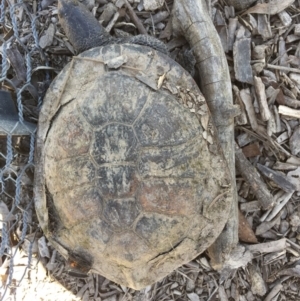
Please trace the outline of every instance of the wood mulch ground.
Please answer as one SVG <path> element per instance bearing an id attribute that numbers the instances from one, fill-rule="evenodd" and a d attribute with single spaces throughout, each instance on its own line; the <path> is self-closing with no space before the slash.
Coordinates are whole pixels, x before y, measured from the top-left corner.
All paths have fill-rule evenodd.
<path id="1" fill-rule="evenodd" d="M 300 107 L 300 0 L 275 0 L 264 3 L 253 4 L 249 10 L 237 11 L 224 0 L 210 2 L 210 12 L 226 53 L 232 81 L 234 100 L 241 108 L 241 114 L 235 119 L 236 158 L 240 224 L 239 229 L 240 245 L 230 266 L 238 268 L 220 273 L 211 268 L 208 257 L 204 254 L 175 271 L 163 280 L 139 292 L 115 284 L 98 275 L 93 274 L 86 277 L 66 270 L 63 259 L 47 242 L 38 227 L 34 214 L 24 243 L 15 250 L 14 262 L 13 285 L 8 288 L 4 300 L 100 300 L 105 301 L 146 300 L 209 301 L 218 300 L 253 301 L 300 300 Z M 163 40 L 167 45 L 172 57 L 181 63 L 184 51 L 189 50 L 186 39 L 172 36 L 170 17 L 173 1 L 147 0 L 83 0 L 98 19 L 114 36 L 136 35 L 140 29 Z M 51 0 L 25 2 L 28 12 L 40 15 L 35 24 L 39 38 L 39 44 L 45 56 L 43 62 L 36 53 L 32 53 L 33 84 L 42 95 L 54 77 L 71 58 L 75 51 L 65 36 L 58 22 L 56 2 Z M 25 56 L 16 43 L 8 49 L 11 72 L 19 78 L 24 77 Z M 20 40 L 29 47 L 33 41 L 28 16 L 21 7 L 15 11 L 20 28 Z M 34 92 L 30 90 L 24 104 L 25 117 L 32 121 L 37 121 L 38 113 Z M 2 283 L 2 295 L 7 280 L 10 261 L 3 256 L 0 271 Z M 9 212 L 11 204 L 5 199 L 1 199 L 1 215 Z M 26 270 L 29 244 L 32 249 L 31 269 Z M 16 145 L 28 151 L 28 142 L 25 137 L 23 142 L 15 141 Z M 23 197 L 33 184 L 29 175 Z M 261 204 L 272 203 L 271 210 L 262 210 Z M 6 140 L 0 140 L 1 152 Z M 2 27 L 1 38 L 10 33 L 4 32 Z M 17 226 L 15 231 L 21 231 Z"/>

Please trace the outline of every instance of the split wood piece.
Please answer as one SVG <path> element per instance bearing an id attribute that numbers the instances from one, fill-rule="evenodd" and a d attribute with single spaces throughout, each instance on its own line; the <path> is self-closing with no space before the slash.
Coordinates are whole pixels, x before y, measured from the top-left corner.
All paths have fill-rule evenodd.
<path id="1" fill-rule="evenodd" d="M 279 114 L 280 114 L 290 117 L 299 118 L 300 120 L 300 110 L 296 110 L 288 107 L 286 106 L 280 105 L 278 109 Z"/>
<path id="2" fill-rule="evenodd" d="M 235 78 L 239 81 L 245 83 L 253 84 L 253 78 L 251 64 L 250 65 L 251 57 L 251 39 L 249 38 L 241 38 L 243 39 L 236 40 L 233 46 L 233 54 L 234 64 Z"/>
<path id="3" fill-rule="evenodd" d="M 254 131 L 256 131 L 258 127 L 258 123 L 257 121 L 255 112 L 252 100 L 252 98 L 249 87 L 240 91 L 240 96 L 245 106 L 250 123 L 251 126 Z"/>
<path id="4" fill-rule="evenodd" d="M 296 189 L 295 185 L 288 179 L 288 177 L 283 174 L 283 173 L 275 171 L 265 166 L 258 163 L 257 166 L 257 167 L 264 176 L 265 176 L 274 182 L 279 187 L 286 192 L 294 192 Z"/>
<path id="5" fill-rule="evenodd" d="M 239 114 L 239 109 L 233 105 L 231 83 L 227 62 L 220 40 L 207 10 L 207 5 L 205 0 L 175 0 L 173 7 L 173 33 L 179 35 L 183 35 L 187 40 L 193 50 L 196 61 L 196 65 L 199 71 L 201 82 L 201 89 L 207 101 L 218 131 L 218 136 L 232 176 L 232 182 L 231 186 L 233 198 L 231 207 L 230 218 L 223 231 L 214 244 L 209 248 L 209 252 L 212 266 L 216 269 L 222 269 L 231 251 L 236 245 L 238 241 L 238 218 L 237 193 L 235 183 L 234 134 L 234 116 Z"/>
<path id="6" fill-rule="evenodd" d="M 257 198 L 260 202 L 263 209 L 268 209 L 272 207 L 274 203 L 274 202 L 273 198 L 266 185 L 255 168 L 247 159 L 240 148 L 236 145 L 235 153 L 236 161 L 236 165 L 239 171 L 243 177 L 249 184 L 252 187 L 253 191 L 257 197 Z"/>
<path id="7" fill-rule="evenodd" d="M 128 14 L 133 22 L 137 28 L 140 34 L 147 34 L 147 32 L 140 20 L 137 16 L 135 12 L 127 0 L 125 0 L 125 4 L 128 10 Z"/>
<path id="8" fill-rule="evenodd" d="M 265 88 L 265 86 L 262 81 L 260 77 L 258 77 L 254 76 L 254 85 L 256 93 L 259 106 L 260 112 L 262 119 L 262 120 L 267 121 L 270 119 L 271 115 L 268 105 L 266 97 Z"/>
<path id="9" fill-rule="evenodd" d="M 239 209 L 239 227 L 238 231 L 239 235 L 239 240 L 243 242 L 250 243 L 256 243 L 258 242 L 256 237 L 249 223 L 241 211 Z"/>

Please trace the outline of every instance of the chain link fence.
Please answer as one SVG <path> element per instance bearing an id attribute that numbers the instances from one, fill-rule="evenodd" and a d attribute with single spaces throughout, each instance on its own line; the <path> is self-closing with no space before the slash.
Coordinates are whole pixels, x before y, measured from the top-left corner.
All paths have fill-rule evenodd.
<path id="1" fill-rule="evenodd" d="M 0 297 L 3 301 L 8 290 L 18 287 L 27 269 L 32 268 L 31 263 L 33 243 L 38 227 L 34 224 L 32 216 L 33 208 L 33 178 L 34 164 L 33 160 L 37 117 L 42 97 L 42 84 L 46 79 L 46 71 L 40 72 L 40 65 L 47 65 L 42 51 L 39 46 L 39 39 L 36 27 L 39 18 L 37 5 L 35 1 L 25 2 L 17 0 L 1 0 L 0 11 L 0 24 L 1 28 L 0 37 L 1 68 L 0 107 L 0 223 L 1 239 L 0 256 L 1 263 L 0 272 L 1 286 Z M 21 273 L 16 278 L 15 259 L 21 246 L 25 250 L 27 262 L 22 267 Z"/>

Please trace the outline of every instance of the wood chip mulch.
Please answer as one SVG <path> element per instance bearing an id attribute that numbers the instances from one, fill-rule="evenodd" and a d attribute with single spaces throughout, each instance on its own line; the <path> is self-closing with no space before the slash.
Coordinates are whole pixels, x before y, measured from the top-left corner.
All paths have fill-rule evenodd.
<path id="1" fill-rule="evenodd" d="M 13 264 L 12 284 L 7 290 L 3 300 L 89 300 L 105 301 L 146 300 L 208 301 L 217 300 L 262 301 L 300 300 L 300 103 L 300 1 L 278 0 L 254 4 L 248 9 L 237 11 L 225 1 L 212 1 L 210 12 L 227 57 L 232 83 L 234 102 L 240 106 L 242 112 L 235 120 L 237 183 L 239 199 L 239 231 L 240 245 L 236 250 L 229 269 L 219 273 L 211 269 L 207 255 L 203 254 L 190 263 L 179 268 L 163 280 L 139 292 L 115 284 L 98 275 L 93 274 L 84 277 L 66 269 L 64 260 L 46 241 L 39 227 L 33 210 L 25 241 L 19 247 L 17 238 L 11 242 L 17 246 Z M 75 52 L 58 23 L 56 2 L 52 0 L 26 2 L 15 11 L 19 28 L 19 38 L 29 50 L 34 41 L 28 12 L 39 15 L 35 23 L 43 56 L 36 50 L 31 53 L 32 86 L 25 91 L 24 116 L 28 121 L 37 122 L 39 100 L 55 76 L 71 58 Z M 162 39 L 167 45 L 172 57 L 182 63 L 182 53 L 190 51 L 186 39 L 173 36 L 170 19 L 173 1 L 135 0 L 82 0 L 111 34 L 120 37 L 137 34 L 143 32 Z M 17 41 L 6 50 L 10 61 L 9 72 L 16 87 L 22 86 L 26 81 L 26 56 Z M 14 161 L 22 165 L 22 156 L 28 156 L 30 142 L 26 138 L 12 142 L 18 150 Z M 25 176 L 22 194 L 23 202 L 28 202 L 32 197 L 32 176 L 29 172 Z M 12 263 L 9 258 L 4 256 L 1 261 L 0 274 L 2 282 L 2 294 L 5 289 L 9 268 Z M 5 216 L 10 211 L 12 198 L 7 196 L 0 200 L 0 213 Z M 1 27 L 0 37 L 5 40 L 12 36 L 12 24 L 7 16 L 6 25 Z M 0 137 L 0 152 L 5 153 L 6 140 Z M 10 220 L 13 224 L 22 212 L 17 212 Z M 15 223 L 14 232 L 22 231 L 20 224 Z M 28 256 L 32 254 L 30 269 L 25 269 L 28 263 Z M 1 168 L 4 161 L 0 156 Z"/>

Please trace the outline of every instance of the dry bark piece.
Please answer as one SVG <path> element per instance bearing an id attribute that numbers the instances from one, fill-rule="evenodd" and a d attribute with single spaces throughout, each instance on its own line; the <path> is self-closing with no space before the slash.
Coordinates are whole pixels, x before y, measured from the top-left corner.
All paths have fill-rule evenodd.
<path id="1" fill-rule="evenodd" d="M 282 189 L 287 192 L 292 192 L 296 190 L 296 189 L 295 185 L 291 183 L 287 177 L 283 174 L 279 172 L 273 170 L 265 166 L 258 163 L 257 166 L 257 168 L 261 171 L 263 175 L 270 179 L 274 182 Z"/>
<path id="2" fill-rule="evenodd" d="M 239 240 L 248 243 L 256 243 L 258 242 L 256 237 L 250 225 L 245 217 L 241 211 L 239 209 L 239 231 L 238 229 L 239 236 Z"/>
<path id="3" fill-rule="evenodd" d="M 250 47 L 251 39 L 249 38 L 241 38 L 243 39 L 236 40 L 233 46 L 233 51 L 234 65 L 235 75 L 236 79 L 242 82 L 246 83 L 253 84 L 253 80 L 252 69 L 250 64 L 251 58 L 251 51 Z"/>
<path id="4" fill-rule="evenodd" d="M 267 187 L 254 167 L 247 159 L 240 148 L 236 146 L 235 154 L 236 158 L 236 165 L 239 171 L 252 188 L 254 192 L 261 204 L 264 209 L 268 209 L 272 207 L 273 205 L 273 198 L 269 191 Z"/>

